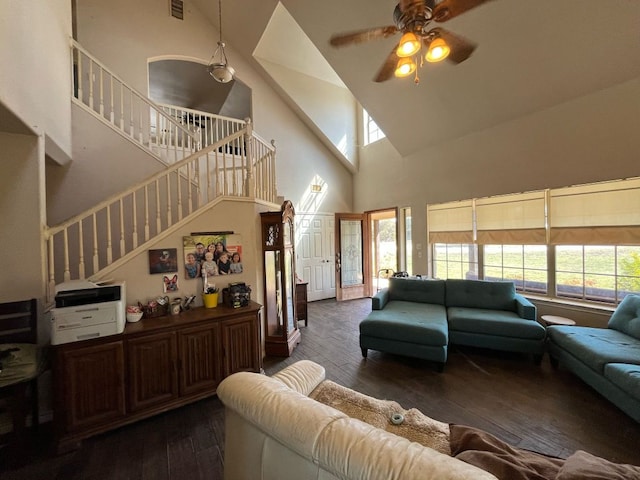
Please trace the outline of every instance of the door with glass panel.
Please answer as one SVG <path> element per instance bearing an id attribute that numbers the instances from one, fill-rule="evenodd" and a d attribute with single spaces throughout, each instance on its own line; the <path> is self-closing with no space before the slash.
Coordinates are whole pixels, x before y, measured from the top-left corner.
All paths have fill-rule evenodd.
<path id="1" fill-rule="evenodd" d="M 368 214 L 339 213 L 335 214 L 335 242 L 336 252 L 335 256 L 336 286 L 336 297 L 337 301 L 366 297 L 371 295 L 372 280 L 370 269 L 370 239 L 368 219 Z"/>

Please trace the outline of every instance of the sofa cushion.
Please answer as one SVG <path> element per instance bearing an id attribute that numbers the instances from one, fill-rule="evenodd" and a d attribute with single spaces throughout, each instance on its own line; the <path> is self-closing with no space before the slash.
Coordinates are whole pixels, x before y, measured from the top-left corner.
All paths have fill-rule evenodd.
<path id="1" fill-rule="evenodd" d="M 619 331 L 625 333 L 638 339 L 640 339 L 640 295 L 627 295 L 618 306 L 608 322 L 608 327 Z"/>
<path id="2" fill-rule="evenodd" d="M 359 328 L 362 335 L 425 345 L 443 346 L 448 344 L 448 331 L 445 306 L 403 301 L 389 301 L 383 310 L 373 310 L 360 324 Z"/>
<path id="3" fill-rule="evenodd" d="M 603 374 L 605 365 L 609 363 L 626 363 L 640 365 L 640 340 L 636 339 L 616 330 L 599 328 L 574 326 L 549 326 L 547 330 L 547 334 L 552 342 L 570 353 L 598 373 Z"/>
<path id="4" fill-rule="evenodd" d="M 604 371 L 604 376 L 617 386 L 631 396 L 639 400 L 640 400 L 640 365 L 617 363 L 610 363 L 605 366 Z"/>
<path id="5" fill-rule="evenodd" d="M 545 328 L 536 321 L 523 319 L 514 312 L 473 308 L 449 307 L 447 310 L 447 316 L 450 330 L 504 337 L 509 337 L 540 340 L 544 339 L 546 334 Z"/>
<path id="6" fill-rule="evenodd" d="M 493 310 L 500 310 L 515 311 L 515 287 L 513 282 L 496 282 L 455 279 L 446 279 L 446 307 L 460 307 L 475 308 Z"/>
<path id="7" fill-rule="evenodd" d="M 409 278 L 393 277 L 389 279 L 389 300 L 396 300 L 444 305 L 445 301 L 445 282 L 442 280 L 428 280 Z"/>

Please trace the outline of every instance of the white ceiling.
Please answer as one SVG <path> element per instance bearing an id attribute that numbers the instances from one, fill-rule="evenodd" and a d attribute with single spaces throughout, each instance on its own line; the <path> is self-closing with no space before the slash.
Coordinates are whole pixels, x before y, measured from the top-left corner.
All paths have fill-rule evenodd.
<path id="1" fill-rule="evenodd" d="M 282 0 L 282 4 L 298 25 L 285 21 L 286 15 L 273 16 L 268 43 L 260 40 L 278 4 L 276 0 L 228 0 L 222 4 L 224 40 L 247 59 L 252 59 L 256 46 L 260 43 L 259 56 L 319 78 L 332 78 L 318 63 L 323 58 L 357 99 L 371 114 L 397 150 L 405 155 L 550 108 L 588 94 L 640 77 L 640 0 L 492 0 L 440 26 L 476 42 L 479 47 L 468 60 L 456 66 L 447 62 L 425 65 L 420 71 L 420 84 L 415 86 L 411 78 L 376 83 L 371 80 L 400 36 L 337 49 L 328 44 L 331 34 L 391 24 L 395 0 L 328 0 L 316 1 Z M 193 0 L 217 26 L 217 3 L 210 0 Z M 318 49 L 314 54 L 310 42 Z"/>

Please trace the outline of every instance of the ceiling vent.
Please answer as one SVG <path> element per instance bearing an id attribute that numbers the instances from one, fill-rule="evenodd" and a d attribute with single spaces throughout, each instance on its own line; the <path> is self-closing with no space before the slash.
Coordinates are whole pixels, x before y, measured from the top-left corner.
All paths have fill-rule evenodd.
<path id="1" fill-rule="evenodd" d="M 183 0 L 170 0 L 170 4 L 171 16 L 181 20 L 183 20 L 183 13 L 184 9 L 183 7 L 184 3 Z"/>

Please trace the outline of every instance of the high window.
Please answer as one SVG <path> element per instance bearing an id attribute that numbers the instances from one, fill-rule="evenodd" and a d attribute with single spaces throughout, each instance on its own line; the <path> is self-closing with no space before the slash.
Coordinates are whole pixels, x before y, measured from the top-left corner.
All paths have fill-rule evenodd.
<path id="1" fill-rule="evenodd" d="M 384 133 L 364 108 L 363 110 L 364 144 L 365 146 L 375 142 L 385 137 Z"/>
<path id="2" fill-rule="evenodd" d="M 561 298 L 616 304 L 630 293 L 640 293 L 640 178 L 447 203 L 427 206 L 428 238 L 431 245 L 431 266 L 433 275 L 442 278 L 473 278 L 478 271 L 478 278 L 489 280 L 512 280 L 519 291 Z"/>

